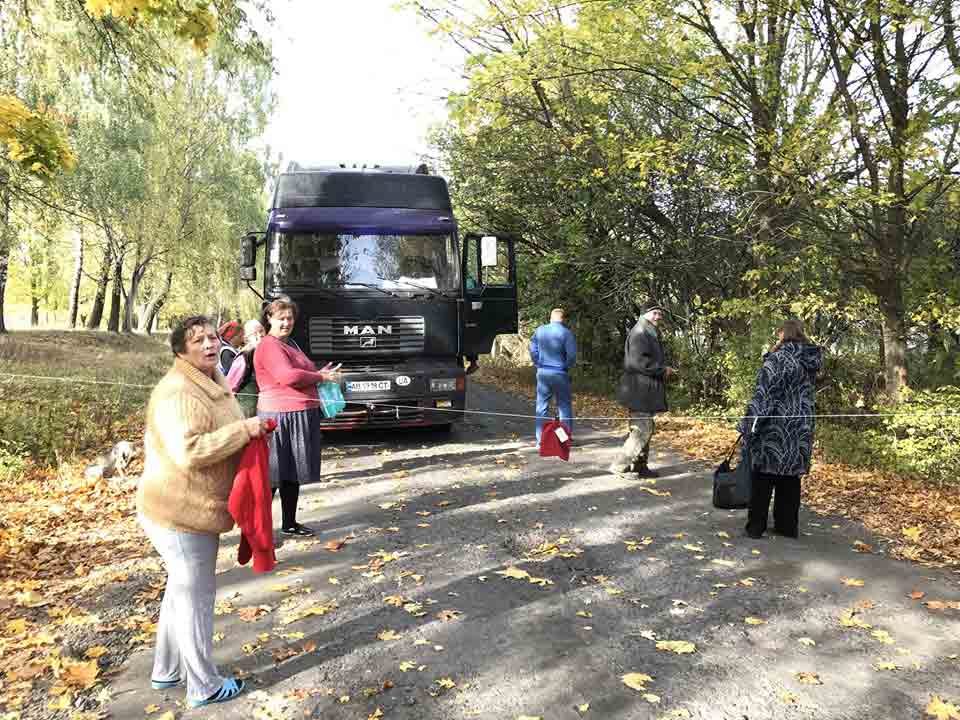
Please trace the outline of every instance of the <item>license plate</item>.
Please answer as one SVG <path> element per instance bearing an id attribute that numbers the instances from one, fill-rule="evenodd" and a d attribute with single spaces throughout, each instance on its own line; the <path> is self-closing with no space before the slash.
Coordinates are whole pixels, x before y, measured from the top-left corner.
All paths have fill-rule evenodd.
<path id="1" fill-rule="evenodd" d="M 381 381 L 348 381 L 346 384 L 348 392 L 369 392 L 391 390 L 391 381 L 387 380 Z"/>

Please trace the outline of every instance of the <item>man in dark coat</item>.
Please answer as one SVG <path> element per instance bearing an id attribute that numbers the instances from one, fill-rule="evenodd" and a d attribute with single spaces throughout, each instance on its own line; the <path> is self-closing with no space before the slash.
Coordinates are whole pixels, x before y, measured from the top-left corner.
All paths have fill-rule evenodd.
<path id="1" fill-rule="evenodd" d="M 656 304 L 650 304 L 627 336 L 624 353 L 624 369 L 617 392 L 617 401 L 629 410 L 631 415 L 629 433 L 617 459 L 610 467 L 610 471 L 617 474 L 635 473 L 640 477 L 656 477 L 657 473 L 648 467 L 649 446 L 655 427 L 654 414 L 668 410 L 665 383 L 676 371 L 666 365 L 665 355 L 657 327 L 663 318 L 663 308 Z"/>

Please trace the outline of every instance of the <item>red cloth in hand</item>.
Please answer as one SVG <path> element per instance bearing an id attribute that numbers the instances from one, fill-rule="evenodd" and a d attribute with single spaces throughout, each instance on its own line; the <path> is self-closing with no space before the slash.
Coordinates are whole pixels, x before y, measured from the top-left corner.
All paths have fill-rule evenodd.
<path id="1" fill-rule="evenodd" d="M 241 539 L 238 551 L 238 563 L 244 565 L 253 557 L 253 570 L 258 573 L 267 572 L 274 568 L 276 561 L 275 557 L 272 515 L 272 496 L 269 479 L 269 457 L 266 434 L 249 441 L 242 455 L 228 502 L 228 509 L 241 531 Z"/>
<path id="2" fill-rule="evenodd" d="M 558 457 L 565 461 L 569 461 L 570 450 L 572 439 L 569 428 L 559 421 L 555 419 L 550 421 L 543 427 L 539 449 L 539 455 L 542 457 Z M 557 433 L 560 428 L 566 439 L 561 441 Z"/>

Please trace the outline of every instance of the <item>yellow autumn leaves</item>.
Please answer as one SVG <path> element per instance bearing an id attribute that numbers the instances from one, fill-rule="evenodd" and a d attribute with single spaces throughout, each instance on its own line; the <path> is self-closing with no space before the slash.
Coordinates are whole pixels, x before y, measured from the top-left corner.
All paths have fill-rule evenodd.
<path id="1" fill-rule="evenodd" d="M 217 29 L 217 20 L 208 2 L 203 1 L 185 2 L 181 0 L 151 0 L 147 2 L 140 0 L 86 0 L 85 7 L 90 14 L 97 18 L 108 16 L 122 19 L 132 24 L 145 20 L 172 27 L 177 36 L 191 41 L 198 49 L 205 50 Z"/>
<path id="2" fill-rule="evenodd" d="M 11 95 L 0 95 L 0 145 L 5 146 L 9 159 L 31 174 L 40 177 L 48 177 L 62 169 L 69 170 L 75 166 L 76 158 L 60 126 L 60 122 L 51 111 L 43 108 L 33 111 L 17 98 Z"/>

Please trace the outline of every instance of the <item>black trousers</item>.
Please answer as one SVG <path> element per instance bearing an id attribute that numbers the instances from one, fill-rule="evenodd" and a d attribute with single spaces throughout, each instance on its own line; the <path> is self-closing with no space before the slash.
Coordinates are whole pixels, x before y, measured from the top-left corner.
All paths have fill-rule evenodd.
<path id="1" fill-rule="evenodd" d="M 298 483 L 285 483 L 279 489 L 282 514 L 282 520 L 281 527 L 284 529 L 294 528 L 297 524 L 296 516 L 300 487 Z M 278 489 L 274 488 L 272 493 L 276 495 Z"/>
<path id="2" fill-rule="evenodd" d="M 761 535 L 766 532 L 771 495 L 774 495 L 774 533 L 792 537 L 798 537 L 798 520 L 801 493 L 800 478 L 796 476 L 787 476 L 765 473 L 754 470 L 751 476 L 751 492 L 746 530 L 749 535 Z"/>

